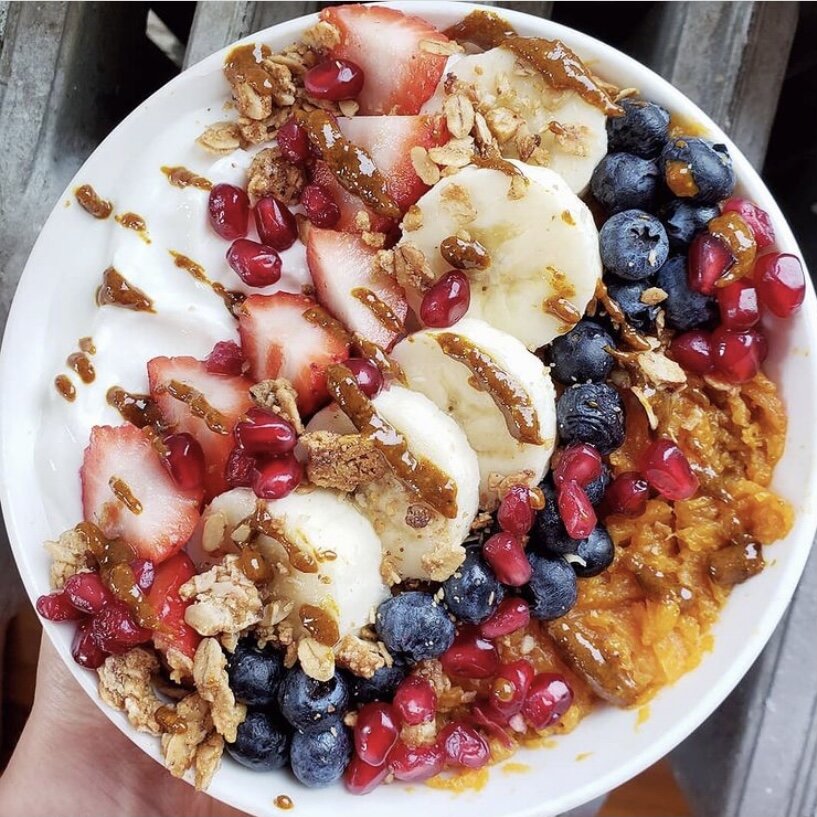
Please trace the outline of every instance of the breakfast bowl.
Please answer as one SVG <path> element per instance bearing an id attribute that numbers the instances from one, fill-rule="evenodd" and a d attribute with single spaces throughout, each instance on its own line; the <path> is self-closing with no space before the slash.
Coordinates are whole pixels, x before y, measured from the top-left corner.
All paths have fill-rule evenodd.
<path id="1" fill-rule="evenodd" d="M 235 323 L 223 306 L 238 285 L 223 261 L 226 244 L 206 230 L 208 198 L 196 181 L 241 184 L 253 156 L 228 150 L 215 159 L 195 142 L 204 130 L 232 114 L 223 110 L 231 92 L 223 68 L 233 45 L 191 67 L 144 102 L 110 134 L 78 172 L 46 222 L 25 268 L 11 310 L 0 357 L 0 497 L 17 565 L 32 601 L 49 593 L 50 556 L 41 546 L 81 520 L 91 492 L 87 485 L 84 498 L 77 475 L 92 426 L 122 422 L 106 395 L 113 384 L 146 391 L 145 362 L 167 354 L 205 358 L 217 342 L 237 338 Z M 323 814 L 329 802 L 342 813 L 410 815 L 425 810 L 438 815 L 461 815 L 476 807 L 509 817 L 556 815 L 592 800 L 644 770 L 690 734 L 729 694 L 761 651 L 784 612 L 805 565 L 817 522 L 817 455 L 812 429 L 817 403 L 817 303 L 807 274 L 805 297 L 799 312 L 784 320 L 764 313 L 761 324 L 769 345 L 764 371 L 777 387 L 788 417 L 785 449 L 774 471 L 771 488 L 794 508 L 793 524 L 786 536 L 764 549 L 766 568 L 732 590 L 715 623 L 699 665 L 637 707 L 596 706 L 573 730 L 522 749 L 463 784 L 426 786 L 394 782 L 357 799 L 340 787 L 325 789 L 304 787 L 284 770 L 258 774 L 225 757 L 207 790 L 215 798 L 259 817 L 293 806 L 303 815 Z M 734 194 L 751 201 L 771 216 L 777 252 L 802 257 L 786 221 L 760 177 L 732 142 L 694 103 L 650 70 L 603 43 L 552 22 L 511 10 L 498 13 L 519 35 L 561 40 L 604 80 L 666 108 L 689 136 L 701 135 L 728 148 L 737 181 Z M 137 731 L 123 713 L 104 705 L 99 697 L 97 674 L 78 665 L 72 656 L 73 629 L 65 624 L 44 621 L 45 631 L 83 689 L 139 748 L 161 763 L 165 759 L 154 736 Z M 95 298 L 102 270 L 131 270 L 141 289 L 129 288 L 132 297 L 153 296 L 144 309 L 118 310 L 116 321 L 97 321 L 106 290 L 121 294 L 128 286 L 107 275 Z M 469 3 L 416 1 L 384 4 L 425 19 L 442 31 L 482 7 Z M 234 44 L 284 49 L 319 19 L 313 15 L 277 25 Z M 299 292 L 311 282 L 302 245 L 287 249 L 279 287 Z M 86 185 L 115 201 L 117 220 L 92 218 L 75 202 L 75 190 Z M 53 387 L 71 354 L 75 376 Z M 358 575 L 356 589 L 363 593 L 371 579 Z M 89 360 L 97 372 L 96 378 L 82 376 Z"/>

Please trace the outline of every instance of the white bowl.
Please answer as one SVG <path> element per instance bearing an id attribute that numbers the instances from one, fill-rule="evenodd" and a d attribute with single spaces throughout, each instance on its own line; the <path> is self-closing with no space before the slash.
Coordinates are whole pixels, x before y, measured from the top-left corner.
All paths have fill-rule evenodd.
<path id="1" fill-rule="evenodd" d="M 814 533 L 817 508 L 817 441 L 812 428 L 817 411 L 817 304 L 810 282 L 806 302 L 794 320 L 765 322 L 772 350 L 766 368 L 780 388 L 789 412 L 789 436 L 785 454 L 776 471 L 773 487 L 792 502 L 798 515 L 789 537 L 766 550 L 770 566 L 759 576 L 736 588 L 714 630 L 715 646 L 697 669 L 657 696 L 650 706 L 650 717 L 639 727 L 636 712 L 602 707 L 551 749 L 521 750 L 512 760 L 529 765 L 530 772 L 511 774 L 495 766 L 483 791 L 454 794 L 421 786 L 384 785 L 366 797 L 353 797 L 340 788 L 308 791 L 286 773 L 255 774 L 226 759 L 209 790 L 214 797 L 260 817 L 281 814 L 273 799 L 282 792 L 291 796 L 301 817 L 323 817 L 329 808 L 337 815 L 373 816 L 462 815 L 476 808 L 499 817 L 547 817 L 580 805 L 616 787 L 662 757 L 693 730 L 724 700 L 759 654 L 785 610 L 803 569 Z M 107 264 L 99 224 L 60 201 L 47 220 L 23 273 L 8 321 L 0 361 L 0 455 L 0 496 L 17 564 L 31 599 L 48 591 L 48 560 L 41 543 L 76 523 L 80 512 L 77 474 L 69 471 L 53 474 L 69 504 L 44 494 L 34 456 L 43 407 L 53 396 L 54 361 L 67 353 L 84 333 L 83 319 L 100 273 Z M 705 126 L 713 137 L 728 144 L 739 182 L 738 191 L 759 204 L 774 220 L 778 249 L 803 257 L 791 232 L 765 185 L 736 147 L 698 107 L 655 73 L 601 42 L 554 23 L 517 12 L 499 11 L 522 34 L 561 38 L 603 76 L 623 87 L 633 86 L 674 113 Z M 119 178 L 123 161 L 139 153 L 178 116 L 208 104 L 213 110 L 204 124 L 218 118 L 227 90 L 221 71 L 226 48 L 181 74 L 138 107 L 98 148 L 70 184 L 63 198 L 70 199 L 74 186 L 84 182 Z M 153 758 L 159 758 L 158 740 L 135 732 L 122 714 L 105 707 L 97 698 L 95 674 L 79 668 L 69 656 L 72 627 L 45 622 L 45 631 L 82 687 L 120 729 Z M 478 6 L 425 0 L 391 3 L 445 28 Z M 288 44 L 317 19 L 312 15 L 275 26 L 245 40 L 265 42 L 276 50 Z M 87 440 L 67 440 L 77 458 Z"/>

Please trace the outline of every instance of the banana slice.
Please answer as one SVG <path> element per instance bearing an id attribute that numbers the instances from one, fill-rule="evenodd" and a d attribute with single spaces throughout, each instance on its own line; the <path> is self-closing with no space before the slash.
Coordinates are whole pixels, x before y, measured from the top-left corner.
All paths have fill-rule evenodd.
<path id="1" fill-rule="evenodd" d="M 436 93 L 423 108 L 423 113 L 435 113 L 442 110 L 445 99 L 443 86 L 448 74 L 473 87 L 478 101 L 477 108 L 486 117 L 489 127 L 499 141 L 503 156 L 518 159 L 522 125 L 531 136 L 540 138 L 540 145 L 530 158 L 560 174 L 574 192 L 581 193 L 586 189 L 595 166 L 607 152 L 606 114 L 572 90 L 557 90 L 539 73 L 531 69 L 519 69 L 524 63 L 508 49 L 500 46 L 482 53 L 450 60 Z"/>
<path id="2" fill-rule="evenodd" d="M 241 532 L 258 531 L 254 544 L 271 565 L 282 565 L 285 570 L 276 567 L 270 586 L 271 598 L 293 604 L 288 618 L 297 638 L 311 635 L 329 647 L 346 634 L 355 634 L 370 621 L 371 612 L 390 594 L 380 575 L 381 544 L 369 521 L 344 497 L 331 490 L 315 489 L 307 493 L 295 492 L 279 500 L 259 501 L 249 488 L 237 488 L 216 497 L 203 514 L 203 543 L 206 547 L 208 536 L 227 541 L 236 528 Z"/>
<path id="3" fill-rule="evenodd" d="M 436 279 L 451 268 L 439 252 L 442 241 L 462 231 L 485 248 L 490 259 L 487 268 L 466 271 L 471 283 L 470 317 L 479 318 L 521 340 L 532 351 L 570 330 L 591 299 L 602 270 L 598 246 L 598 233 L 589 209 L 554 171 L 511 161 L 512 165 L 522 171 L 528 179 L 518 198 L 510 198 L 510 177 L 501 170 L 471 165 L 441 180 L 417 202 L 422 222 L 419 228 L 404 232 L 400 244 L 410 244 L 422 251 Z M 411 306 L 418 312 L 421 295 L 416 291 L 408 291 Z"/>
<path id="4" fill-rule="evenodd" d="M 389 470 L 385 476 L 359 488 L 354 495 L 354 501 L 371 522 L 382 543 L 384 551 L 384 569 L 401 579 L 412 578 L 441 581 L 449 577 L 464 560 L 463 542 L 479 508 L 479 468 L 477 458 L 461 428 L 424 395 L 394 384 L 371 401 L 378 417 L 394 428 L 404 440 L 412 457 L 421 462 L 429 463 L 444 479 L 444 483 L 426 495 L 437 509 L 424 502 Z M 343 434 L 356 432 L 356 428 L 337 406 L 331 405 L 315 415 L 307 427 L 307 431 L 325 430 Z"/>
<path id="5" fill-rule="evenodd" d="M 484 508 L 490 494 L 489 483 L 491 475 L 508 476 L 526 471 L 531 484 L 537 484 L 544 476 L 554 446 L 556 433 L 555 396 L 550 377 L 542 362 L 514 337 L 479 320 L 464 318 L 449 329 L 427 329 L 409 336 L 395 346 L 391 355 L 404 371 L 409 387 L 424 394 L 459 423 L 478 457 L 480 472 L 480 501 Z"/>

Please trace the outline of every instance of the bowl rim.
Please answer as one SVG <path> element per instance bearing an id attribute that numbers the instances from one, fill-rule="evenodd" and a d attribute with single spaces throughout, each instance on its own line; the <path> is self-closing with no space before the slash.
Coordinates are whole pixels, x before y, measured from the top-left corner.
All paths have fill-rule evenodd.
<path id="1" fill-rule="evenodd" d="M 671 750 L 704 721 L 737 685 L 767 642 L 786 609 L 805 566 L 817 521 L 817 460 L 812 460 L 809 473 L 802 477 L 808 481 L 808 494 L 798 510 L 799 537 L 791 543 L 791 558 L 751 635 L 729 662 L 728 669 L 703 697 L 658 738 L 581 788 L 557 798 L 504 812 L 504 817 L 542 817 L 546 814 L 557 814 L 597 798 L 641 772 Z M 452 0 L 393 0 L 369 5 L 384 5 L 432 19 L 449 16 L 459 18 L 474 10 L 494 11 L 520 30 L 540 36 L 563 38 L 578 54 L 592 54 L 590 61 L 599 59 L 617 64 L 617 69 L 644 76 L 644 85 L 660 88 L 671 109 L 703 125 L 710 135 L 728 146 L 739 182 L 752 191 L 752 198 L 760 200 L 775 224 L 778 247 L 804 258 L 786 220 L 758 173 L 716 123 L 685 95 L 645 65 L 597 39 L 550 20 L 514 10 Z M 128 115 L 98 146 L 92 156 L 104 149 L 108 142 L 125 130 L 157 100 L 176 93 L 190 79 L 220 66 L 226 53 L 236 45 L 276 38 L 295 38 L 319 17 L 314 13 L 278 23 L 225 46 L 184 71 L 157 90 Z M 11 382 L 14 343 L 18 343 L 28 316 L 24 308 L 37 288 L 32 261 L 54 213 L 82 176 L 89 158 L 83 164 L 52 208 L 30 253 L 10 307 L 0 355 L 0 384 Z M 13 418 L 0 400 L 0 496 L 12 550 L 30 599 L 36 599 L 35 578 L 26 571 L 23 556 L 25 535 L 12 500 L 6 468 L 6 438 L 13 428 Z M 809 352 L 817 352 L 817 305 L 813 285 L 803 262 L 807 283 L 807 296 L 798 320 L 804 320 Z M 137 733 L 119 713 L 104 705 L 98 695 L 90 696 L 111 722 L 154 759 L 158 756 L 147 747 L 145 736 Z M 59 637 L 55 623 L 44 621 L 44 630 L 77 680 L 81 682 L 82 669 L 74 663 L 64 639 Z M 218 800 L 245 809 L 247 801 L 219 782 L 218 774 L 207 793 Z M 809 354 L 810 386 L 813 403 L 817 388 L 817 356 Z"/>

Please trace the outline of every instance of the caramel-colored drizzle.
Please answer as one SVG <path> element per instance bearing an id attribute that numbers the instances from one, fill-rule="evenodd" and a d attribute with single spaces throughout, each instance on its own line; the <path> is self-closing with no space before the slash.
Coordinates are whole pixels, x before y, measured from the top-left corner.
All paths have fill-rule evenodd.
<path id="1" fill-rule="evenodd" d="M 133 212 L 128 212 L 114 216 L 115 220 L 123 227 L 131 230 L 137 233 L 142 240 L 149 244 L 151 243 L 147 230 L 147 225 L 143 217 Z"/>
<path id="2" fill-rule="evenodd" d="M 55 377 L 54 384 L 57 391 L 67 402 L 74 402 L 76 398 L 76 389 L 68 376 L 64 374 L 61 374 Z"/>
<path id="3" fill-rule="evenodd" d="M 358 333 L 353 334 L 353 342 L 354 346 L 360 353 L 364 357 L 372 361 L 384 377 L 390 377 L 403 385 L 407 385 L 407 379 L 402 368 L 398 363 L 388 356 L 386 352 L 383 348 L 362 336 Z"/>
<path id="4" fill-rule="evenodd" d="M 96 292 L 96 302 L 99 306 L 112 305 L 136 311 L 154 312 L 152 299 L 137 287 L 131 284 L 113 267 L 109 267 L 103 273 L 103 282 Z"/>
<path id="5" fill-rule="evenodd" d="M 376 293 L 369 289 L 364 287 L 355 287 L 351 292 L 353 297 L 367 307 L 381 325 L 388 331 L 397 334 L 403 333 L 404 325 L 402 321 L 394 312 L 388 304 L 378 297 Z"/>
<path id="6" fill-rule="evenodd" d="M 145 394 L 131 393 L 118 386 L 111 386 L 106 393 L 106 402 L 118 411 L 124 419 L 139 428 L 151 426 L 161 427 L 162 422 L 161 414 L 157 405 L 150 395 Z"/>
<path id="7" fill-rule="evenodd" d="M 485 247 L 476 240 L 465 240 L 457 236 L 453 235 L 445 238 L 440 245 L 440 252 L 444 260 L 453 267 L 460 270 L 485 269 L 490 265 L 491 259 Z"/>
<path id="8" fill-rule="evenodd" d="M 309 322 L 325 330 L 333 335 L 343 344 L 349 344 L 351 341 L 351 336 L 343 324 L 332 316 L 322 307 L 315 305 L 307 309 L 303 314 L 303 318 Z"/>
<path id="9" fill-rule="evenodd" d="M 295 806 L 292 800 L 289 796 L 281 794 L 277 796 L 274 801 L 275 806 L 283 810 L 290 810 Z"/>
<path id="10" fill-rule="evenodd" d="M 187 730 L 187 725 L 184 719 L 177 714 L 176 711 L 168 706 L 163 705 L 158 708 L 154 715 L 156 721 L 161 726 L 163 731 L 173 734 L 184 734 Z"/>
<path id="11" fill-rule="evenodd" d="M 743 218 L 736 212 L 726 212 L 711 220 L 707 227 L 709 233 L 723 241 L 729 248 L 735 261 L 725 274 L 714 283 L 718 287 L 723 287 L 751 274 L 755 262 L 757 247 L 752 231 Z"/>
<path id="12" fill-rule="evenodd" d="M 268 96 L 272 95 L 274 88 L 270 81 L 269 75 L 263 67 L 257 56 L 263 60 L 271 56 L 271 50 L 265 45 L 249 44 L 233 48 L 229 53 L 225 61 L 224 72 L 228 82 L 232 85 L 248 84 L 256 93 L 262 96 Z"/>
<path id="13" fill-rule="evenodd" d="M 611 320 L 619 330 L 621 337 L 629 346 L 637 351 L 645 351 L 651 348 L 649 343 L 643 336 L 627 323 L 625 314 L 619 305 L 609 294 L 603 281 L 599 279 L 596 286 L 595 295 L 596 300 L 604 307 Z"/>
<path id="14" fill-rule="evenodd" d="M 555 296 L 545 300 L 543 304 L 544 311 L 556 317 L 564 323 L 570 326 L 574 325 L 581 320 L 581 314 L 578 310 L 568 299 L 559 296 Z"/>
<path id="15" fill-rule="evenodd" d="M 70 354 L 66 361 L 67 365 L 79 376 L 83 383 L 88 384 L 93 382 L 95 378 L 95 370 L 93 365 L 87 355 L 83 352 L 77 352 Z"/>
<path id="16" fill-rule="evenodd" d="M 296 570 L 304 573 L 313 574 L 318 572 L 318 563 L 313 555 L 305 551 L 296 543 L 291 540 L 284 529 L 282 522 L 270 515 L 265 502 L 258 502 L 254 513 L 247 521 L 252 530 L 276 540 L 282 547 L 286 553 L 291 566 Z"/>
<path id="17" fill-rule="evenodd" d="M 210 404 L 203 393 L 191 386 L 173 379 L 165 388 L 166 392 L 173 398 L 186 404 L 194 416 L 204 421 L 208 428 L 216 434 L 224 436 L 230 434 L 229 421 L 221 412 Z"/>
<path id="18" fill-rule="evenodd" d="M 170 184 L 178 188 L 194 187 L 206 191 L 210 191 L 213 186 L 212 182 L 206 178 L 197 174 L 183 166 L 162 166 L 161 171 L 167 178 Z"/>
<path id="19" fill-rule="evenodd" d="M 113 207 L 111 202 L 102 198 L 89 183 L 75 189 L 75 198 L 83 209 L 95 218 L 100 220 L 108 218 L 112 214 Z"/>
<path id="20" fill-rule="evenodd" d="M 302 604 L 299 609 L 299 618 L 305 629 L 320 643 L 326 646 L 333 646 L 340 639 L 338 623 L 335 617 L 321 607 L 309 604 Z"/>
<path id="21" fill-rule="evenodd" d="M 665 181 L 670 190 L 678 197 L 686 197 L 690 198 L 695 196 L 699 193 L 699 189 L 693 177 L 691 167 L 688 163 L 680 161 L 667 161 L 665 169 Z"/>
<path id="22" fill-rule="evenodd" d="M 475 155 L 472 160 L 472 164 L 484 169 L 489 169 L 501 172 L 511 178 L 519 178 L 528 183 L 528 177 L 515 165 L 509 161 L 498 156 L 487 156 Z"/>
<path id="23" fill-rule="evenodd" d="M 237 316 L 240 308 L 247 296 L 243 293 L 226 289 L 222 284 L 213 281 L 207 276 L 203 267 L 185 255 L 173 250 L 169 250 L 176 266 L 187 271 L 193 278 L 208 286 L 220 297 L 231 314 Z"/>
<path id="24" fill-rule="evenodd" d="M 112 476 L 109 480 L 109 485 L 111 490 L 118 500 L 122 502 L 129 511 L 135 515 L 141 514 L 143 510 L 142 504 L 133 493 L 130 487 L 125 481 L 118 477 Z"/>
<path id="25" fill-rule="evenodd" d="M 249 546 L 244 546 L 241 551 L 238 563 L 240 568 L 249 579 L 254 582 L 259 582 L 267 580 L 271 574 L 269 565 L 263 555 L 253 547 Z"/>
<path id="26" fill-rule="evenodd" d="M 87 354 L 92 355 L 96 354 L 96 348 L 92 338 L 93 337 L 88 336 L 80 338 L 78 342 L 79 349 Z"/>

